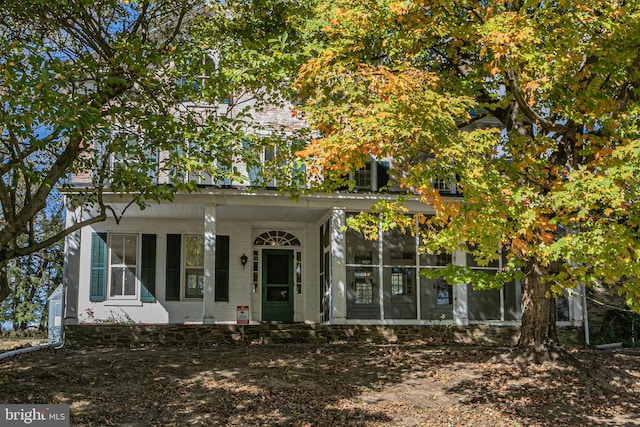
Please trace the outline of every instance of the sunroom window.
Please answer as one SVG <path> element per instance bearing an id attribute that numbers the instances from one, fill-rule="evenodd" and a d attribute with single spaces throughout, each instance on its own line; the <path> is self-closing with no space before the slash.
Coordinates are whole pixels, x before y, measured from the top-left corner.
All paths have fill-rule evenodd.
<path id="1" fill-rule="evenodd" d="M 407 295 L 411 294 L 411 289 L 413 285 L 413 269 L 406 268 L 393 267 L 391 273 L 391 292 L 393 296 Z"/>
<path id="2" fill-rule="evenodd" d="M 448 284 L 444 279 L 438 279 L 435 285 L 437 294 L 437 299 L 436 304 L 440 306 L 445 305 L 449 305 L 453 304 L 453 289 L 452 285 Z"/>
<path id="3" fill-rule="evenodd" d="M 373 296 L 374 283 L 372 277 L 372 273 L 371 269 L 361 269 L 355 272 L 355 304 L 374 304 L 374 294 Z"/>

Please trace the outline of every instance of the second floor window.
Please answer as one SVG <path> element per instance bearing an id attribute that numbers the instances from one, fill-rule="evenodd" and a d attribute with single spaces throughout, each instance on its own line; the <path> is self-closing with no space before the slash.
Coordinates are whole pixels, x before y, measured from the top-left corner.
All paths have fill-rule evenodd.
<path id="1" fill-rule="evenodd" d="M 437 190 L 441 193 L 449 194 L 454 192 L 453 190 L 453 186 L 451 180 L 447 179 L 440 178 L 436 178 L 432 180 L 433 186 L 433 188 Z"/>
<path id="2" fill-rule="evenodd" d="M 372 173 L 372 165 L 369 161 L 364 167 L 355 171 L 353 175 L 354 175 L 355 187 L 358 190 L 367 190 L 371 191 L 372 189 L 373 174 Z"/>
<path id="3" fill-rule="evenodd" d="M 156 148 L 151 146 L 151 144 L 145 145 L 145 141 L 142 136 L 135 132 L 113 132 L 110 144 L 110 151 L 109 164 L 115 180 L 118 175 L 125 175 L 130 173 L 143 174 L 153 178 L 157 178 L 158 166 L 158 152 Z"/>
<path id="4" fill-rule="evenodd" d="M 381 161 L 379 162 L 372 159 L 364 163 L 364 166 L 351 172 L 346 177 L 350 182 L 345 185 L 342 189 L 351 191 L 351 189 L 357 192 L 373 192 L 385 189 L 389 182 L 389 162 L 385 161 Z"/>

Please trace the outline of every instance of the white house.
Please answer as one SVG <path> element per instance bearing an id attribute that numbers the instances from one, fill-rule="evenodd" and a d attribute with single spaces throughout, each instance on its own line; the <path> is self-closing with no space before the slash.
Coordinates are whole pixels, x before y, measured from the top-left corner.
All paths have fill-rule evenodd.
<path id="1" fill-rule="evenodd" d="M 449 284 L 441 280 L 428 280 L 420 275 L 420 270 L 441 268 L 449 263 L 470 266 L 492 272 L 501 268 L 501 260 L 487 267 L 477 267 L 472 256 L 462 252 L 436 256 L 418 253 L 420 242 L 412 235 L 394 231 L 382 233 L 377 241 L 370 241 L 352 230 L 345 230 L 345 221 L 351 215 L 370 208 L 377 199 L 396 199 L 397 193 L 377 191 L 386 181 L 386 164 L 372 160 L 366 167 L 353 173 L 357 191 L 302 196 L 296 201 L 270 188 L 254 190 L 239 184 L 215 185 L 203 181 L 199 193 L 177 195 L 174 201 L 151 205 L 142 211 L 131 205 L 118 223 L 113 219 L 77 231 L 66 239 L 65 266 L 65 324 L 81 324 L 101 322 L 133 322 L 143 324 L 193 324 L 236 323 L 238 307 L 248 307 L 250 322 L 307 322 L 338 325 L 346 324 L 417 325 L 434 323 L 464 325 L 479 323 L 518 325 L 520 318 L 520 284 L 512 282 L 501 290 L 475 291 L 470 284 Z M 568 325 L 581 325 L 582 307 L 580 299 L 569 297 L 559 303 L 559 322 Z M 262 115 L 261 120 L 277 126 L 300 126 L 288 111 L 275 109 Z M 106 193 L 105 200 L 116 212 L 124 210 L 130 200 Z M 408 197 L 406 206 L 411 213 L 433 214 L 432 208 Z M 433 183 L 449 197 L 456 197 L 455 187 L 446 182 Z M 70 225 L 81 212 L 69 210 L 67 220 Z M 87 176 L 77 176 L 74 183 L 86 186 Z"/>

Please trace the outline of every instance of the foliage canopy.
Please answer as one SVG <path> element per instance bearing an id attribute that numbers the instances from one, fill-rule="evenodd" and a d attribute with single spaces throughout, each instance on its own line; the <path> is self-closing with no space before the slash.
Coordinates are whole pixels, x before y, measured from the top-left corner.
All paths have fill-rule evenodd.
<path id="1" fill-rule="evenodd" d="M 640 310 L 640 268 L 638 246 L 640 219 L 638 204 L 639 172 L 640 6 L 633 2 L 440 1 L 418 0 L 285 2 L 294 11 L 304 4 L 309 6 L 303 19 L 293 20 L 297 25 L 280 29 L 281 34 L 298 34 L 287 44 L 297 49 L 300 66 L 295 73 L 294 94 L 303 101 L 305 118 L 320 135 L 300 153 L 325 190 L 335 187 L 335 178 L 373 158 L 392 158 L 395 183 L 435 207 L 436 216 L 422 219 L 427 223 L 427 250 L 457 250 L 461 245 L 484 264 L 504 256 L 504 269 L 497 277 L 480 280 L 470 268 L 454 267 L 442 270 L 452 283 L 478 282 L 492 287 L 519 277 L 523 285 L 523 345 L 542 345 L 555 338 L 553 301 L 548 297 L 578 284 L 607 283 L 620 291 L 635 310 Z M 460 199 L 444 198 L 433 187 L 433 179 L 452 179 L 463 193 Z M 501 127 L 482 125 L 483 118 L 498 118 Z M 237 2 L 237 4 L 272 5 L 280 2 Z"/>

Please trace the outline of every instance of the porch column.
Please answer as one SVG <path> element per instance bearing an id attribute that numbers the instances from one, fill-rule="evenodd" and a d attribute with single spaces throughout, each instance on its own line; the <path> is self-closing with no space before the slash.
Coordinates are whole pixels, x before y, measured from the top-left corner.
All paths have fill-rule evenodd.
<path id="1" fill-rule="evenodd" d="M 584 284 L 580 284 L 576 289 L 569 290 L 568 295 L 568 301 L 570 309 L 569 313 L 572 326 L 582 326 L 585 320 L 586 308 L 586 298 L 582 298 L 586 295 L 585 293 L 587 290 Z"/>
<path id="2" fill-rule="evenodd" d="M 63 277 L 63 315 L 65 324 L 77 324 L 78 314 L 79 287 L 80 279 L 81 229 L 65 236 Z M 67 199 L 65 195 L 64 202 L 67 208 L 67 212 L 65 220 L 67 229 L 83 219 L 81 217 L 81 209 L 73 210 L 71 206 L 67 203 Z"/>
<path id="3" fill-rule="evenodd" d="M 215 311 L 214 307 L 215 297 L 215 259 L 216 237 L 216 205 L 205 205 L 204 224 L 204 279 L 203 302 L 203 324 L 215 324 Z"/>
<path id="4" fill-rule="evenodd" d="M 345 258 L 346 250 L 346 241 L 344 229 L 346 220 L 345 208 L 334 208 L 332 213 L 331 226 L 331 236 L 332 240 L 331 249 L 331 257 L 332 261 L 331 266 L 331 315 L 330 324 L 346 324 L 346 302 L 347 298 L 346 293 L 346 262 Z"/>
<path id="5" fill-rule="evenodd" d="M 469 324 L 468 315 L 468 284 L 453 284 L 453 292 L 454 298 L 453 313 L 454 323 L 459 326 L 466 326 Z M 453 252 L 453 263 L 456 265 L 466 265 L 466 254 L 462 251 L 458 250 Z"/>

